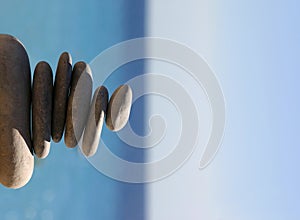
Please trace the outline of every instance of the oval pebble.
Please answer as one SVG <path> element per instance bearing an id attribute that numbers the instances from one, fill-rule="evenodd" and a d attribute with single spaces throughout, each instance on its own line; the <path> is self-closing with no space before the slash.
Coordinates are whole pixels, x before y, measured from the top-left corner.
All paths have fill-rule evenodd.
<path id="1" fill-rule="evenodd" d="M 74 148 L 78 143 L 81 137 L 88 117 L 93 85 L 92 74 L 91 70 L 88 64 L 84 62 L 77 62 L 74 66 L 72 74 L 72 78 L 70 94 L 68 102 L 66 124 L 65 135 L 64 137 L 66 146 L 70 148 Z"/>
<path id="2" fill-rule="evenodd" d="M 52 119 L 51 132 L 52 138 L 54 142 L 58 142 L 61 140 L 65 126 L 68 98 L 70 88 L 72 71 L 72 59 L 70 54 L 66 52 L 61 54 L 59 59 L 55 77 L 53 96 L 53 104 Z"/>
<path id="3" fill-rule="evenodd" d="M 0 181 L 4 186 L 12 188 L 19 188 L 25 185 L 30 179 L 32 175 L 34 166 L 34 158 L 32 154 L 32 147 L 30 133 L 30 113 L 31 91 L 31 79 L 29 59 L 25 49 L 21 43 L 15 38 L 9 35 L 0 34 L 0 104 Z"/>
<path id="4" fill-rule="evenodd" d="M 33 142 L 33 146 L 35 154 L 39 158 L 45 158 L 49 153 L 50 148 L 51 130 L 52 99 L 53 81 L 53 76 L 51 68 L 47 62 L 42 62 L 37 63 L 34 73 L 32 93 L 32 122 Z"/>
<path id="5" fill-rule="evenodd" d="M 116 89 L 112 95 L 109 101 L 108 105 L 106 121 L 106 124 L 109 129 L 113 131 L 118 131 L 122 129 L 126 124 L 128 121 L 130 114 L 131 107 L 132 101 L 132 91 L 129 85 L 122 85 Z"/>
<path id="6" fill-rule="evenodd" d="M 87 122 L 83 137 L 83 139 L 81 149 L 85 156 L 90 157 L 94 155 L 96 153 L 101 135 L 101 133 L 107 109 L 108 101 L 108 92 L 106 88 L 107 87 L 102 86 L 98 87 L 94 94 L 90 109 L 90 111 Z"/>

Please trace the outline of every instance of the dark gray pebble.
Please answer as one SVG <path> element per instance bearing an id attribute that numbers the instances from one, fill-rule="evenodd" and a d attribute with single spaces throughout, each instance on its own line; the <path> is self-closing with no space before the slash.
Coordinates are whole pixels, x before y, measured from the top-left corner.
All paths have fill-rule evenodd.
<path id="1" fill-rule="evenodd" d="M 91 70 L 88 64 L 84 62 L 77 62 L 74 66 L 72 74 L 72 80 L 70 93 L 68 101 L 67 113 L 65 134 L 64 139 L 65 137 L 65 143 L 67 147 L 71 148 L 75 147 L 78 143 L 81 137 L 88 117 L 93 85 L 92 74 Z"/>
<path id="2" fill-rule="evenodd" d="M 108 101 L 108 92 L 106 88 L 107 87 L 102 86 L 98 87 L 94 94 L 89 114 L 88 119 L 84 133 L 83 138 L 81 149 L 85 156 L 90 157 L 94 155 L 96 153 L 98 146 L 100 140 L 103 123 L 104 122 L 107 109 Z"/>
<path id="3" fill-rule="evenodd" d="M 59 142 L 62 137 L 65 125 L 67 108 L 68 98 L 70 88 L 72 71 L 72 59 L 70 53 L 64 52 L 60 56 L 56 72 L 54 85 L 53 98 L 52 124 L 51 128 L 51 132 L 52 138 L 54 142 Z"/>
<path id="4" fill-rule="evenodd" d="M 38 63 L 35 69 L 34 73 L 32 93 L 32 122 L 33 142 L 34 152 L 38 158 L 45 158 L 49 153 L 50 148 L 51 130 L 51 125 L 52 103 L 53 81 L 53 76 L 51 68 L 47 62 L 41 62 Z"/>

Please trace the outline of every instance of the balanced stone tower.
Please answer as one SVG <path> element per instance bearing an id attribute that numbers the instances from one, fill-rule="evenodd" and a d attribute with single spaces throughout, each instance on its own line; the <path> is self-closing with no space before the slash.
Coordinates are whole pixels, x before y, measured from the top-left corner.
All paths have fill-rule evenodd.
<path id="1" fill-rule="evenodd" d="M 129 120 L 133 94 L 131 88 L 127 85 L 122 85 L 117 88 L 109 99 L 108 91 L 103 85 L 96 88 L 91 102 L 93 83 L 92 71 L 88 64 L 82 61 L 76 63 L 72 69 L 72 57 L 68 52 L 63 52 L 59 59 L 55 76 L 55 81 L 53 86 L 53 73 L 49 64 L 44 61 L 39 62 L 35 67 L 32 86 L 29 59 L 26 50 L 20 41 L 12 36 L 0 33 L 0 183 L 9 188 L 20 188 L 29 182 L 33 173 L 34 165 L 34 155 L 39 159 L 44 159 L 49 155 L 51 139 L 55 142 L 59 142 L 64 134 L 65 145 L 70 148 L 74 148 L 81 142 L 81 152 L 87 157 L 94 156 L 97 151 L 104 121 L 108 129 L 114 132 L 121 130 Z M 29 118 L 32 111 L 32 122 Z"/>

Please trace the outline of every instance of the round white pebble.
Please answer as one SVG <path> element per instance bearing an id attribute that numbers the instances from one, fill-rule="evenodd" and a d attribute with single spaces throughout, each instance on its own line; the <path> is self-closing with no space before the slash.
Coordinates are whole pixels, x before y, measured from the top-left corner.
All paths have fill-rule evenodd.
<path id="1" fill-rule="evenodd" d="M 108 106 L 106 122 L 107 127 L 111 130 L 114 131 L 118 131 L 122 129 L 125 126 L 129 119 L 132 102 L 132 91 L 129 85 L 122 85 L 115 90 L 110 99 Z"/>

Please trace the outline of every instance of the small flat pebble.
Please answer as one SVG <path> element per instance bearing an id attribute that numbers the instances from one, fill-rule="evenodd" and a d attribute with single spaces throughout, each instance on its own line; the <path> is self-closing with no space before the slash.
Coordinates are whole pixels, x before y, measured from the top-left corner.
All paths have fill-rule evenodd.
<path id="1" fill-rule="evenodd" d="M 29 59 L 26 51 L 22 44 L 15 38 L 9 35 L 0 34 L 0 104 L 0 182 L 5 186 L 11 188 L 19 188 L 25 185 L 30 179 L 32 175 L 34 166 L 34 158 L 32 154 L 32 146 L 30 134 L 30 114 L 31 92 L 31 79 Z"/>
<path id="2" fill-rule="evenodd" d="M 72 59 L 70 53 L 65 52 L 61 54 L 58 63 L 55 78 L 53 96 L 53 102 L 52 121 L 51 132 L 52 138 L 54 142 L 58 142 L 61 140 L 65 126 L 66 118 L 67 106 L 69 93 L 71 81 L 72 69 Z"/>
<path id="3" fill-rule="evenodd" d="M 125 126 L 129 119 L 132 101 L 132 91 L 129 85 L 122 85 L 116 89 L 112 95 L 109 101 L 108 105 L 106 121 L 106 124 L 109 129 L 113 131 L 118 131 L 120 130 Z"/>
<path id="4" fill-rule="evenodd" d="M 81 149 L 85 156 L 89 157 L 93 156 L 96 152 L 99 144 L 103 123 L 104 122 L 107 109 L 108 101 L 108 92 L 106 88 L 107 87 L 102 86 L 98 87 L 94 94 L 90 109 L 90 111 L 87 122 L 83 137 L 83 139 Z"/>
<path id="5" fill-rule="evenodd" d="M 92 73 L 89 65 L 84 62 L 77 62 L 74 66 L 72 76 L 71 88 L 68 102 L 66 123 L 65 134 L 64 139 L 65 137 L 65 142 L 66 146 L 70 148 L 74 148 L 78 143 L 82 135 L 82 133 L 86 124 L 87 119 L 89 112 L 89 110 L 91 99 L 93 83 L 92 77 Z"/>
<path id="6" fill-rule="evenodd" d="M 52 103 L 53 81 L 53 76 L 51 68 L 47 62 L 42 62 L 37 63 L 34 73 L 32 93 L 32 122 L 33 142 L 34 152 L 38 158 L 45 158 L 49 153 L 50 148 L 51 130 L 51 125 Z"/>

